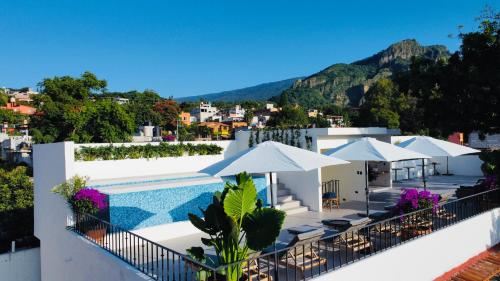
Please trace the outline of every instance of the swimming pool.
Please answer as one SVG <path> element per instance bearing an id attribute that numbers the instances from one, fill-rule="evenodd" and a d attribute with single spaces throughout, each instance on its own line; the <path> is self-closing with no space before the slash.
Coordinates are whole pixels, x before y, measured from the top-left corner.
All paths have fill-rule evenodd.
<path id="1" fill-rule="evenodd" d="M 108 194 L 109 204 L 109 218 L 111 223 L 118 225 L 127 230 L 132 230 L 175 222 L 188 220 L 188 214 L 192 213 L 202 216 L 200 208 L 205 209 L 211 202 L 214 191 L 222 191 L 226 181 L 235 182 L 235 177 L 224 177 L 221 182 L 196 184 L 178 187 L 158 188 L 151 189 L 145 188 L 139 191 Z M 253 176 L 259 198 L 265 202 L 266 198 L 266 184 L 265 177 L 261 176 Z M 92 185 L 97 188 L 105 192 L 109 186 L 100 186 Z M 127 182 L 119 184 L 127 186 Z M 119 183 L 111 185 L 115 187 Z M 139 184 L 135 182 L 132 184 Z"/>

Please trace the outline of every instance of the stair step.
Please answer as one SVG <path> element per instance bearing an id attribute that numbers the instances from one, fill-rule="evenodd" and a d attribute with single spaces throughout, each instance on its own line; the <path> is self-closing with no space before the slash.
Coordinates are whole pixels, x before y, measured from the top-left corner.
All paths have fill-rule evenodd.
<path id="1" fill-rule="evenodd" d="M 290 195 L 290 191 L 289 190 L 280 188 L 279 190 L 278 188 L 278 197 L 289 195 Z"/>
<path id="2" fill-rule="evenodd" d="M 297 208 L 296 208 L 284 210 L 287 215 L 291 215 L 300 213 L 307 212 L 309 210 L 308 207 L 299 207 Z"/>
<path id="3" fill-rule="evenodd" d="M 287 195 L 283 196 L 278 196 L 277 201 L 279 203 L 283 203 L 288 202 L 293 200 L 293 195 Z"/>
<path id="4" fill-rule="evenodd" d="M 280 209 L 285 211 L 287 210 L 296 208 L 301 207 L 301 202 L 297 200 L 293 200 L 280 204 Z"/>

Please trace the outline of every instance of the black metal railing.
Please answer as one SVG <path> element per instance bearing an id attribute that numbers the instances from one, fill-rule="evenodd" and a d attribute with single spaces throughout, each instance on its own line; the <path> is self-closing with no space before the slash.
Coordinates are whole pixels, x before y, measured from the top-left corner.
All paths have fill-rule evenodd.
<path id="1" fill-rule="evenodd" d="M 140 236 L 88 214 L 75 213 L 72 222 L 69 227 L 72 230 L 90 240 L 117 257 L 128 263 L 155 280 L 200 280 L 200 270 L 210 273 L 208 275 L 215 275 L 216 269 L 196 261 L 187 256 Z"/>
<path id="2" fill-rule="evenodd" d="M 299 235 L 285 247 L 273 246 L 270 251 L 259 254 L 253 254 L 251 258 L 233 264 L 220 266 L 216 268 L 197 262 L 186 256 L 149 240 L 110 224 L 90 215 L 76 214 L 72 229 L 143 272 L 155 280 L 300 280 L 310 279 L 388 249 L 449 226 L 499 206 L 500 191 L 495 189 L 452 201 L 441 203 L 438 208 L 425 209 L 375 222 L 362 226 L 353 227 L 341 232 L 333 229 L 324 233 L 318 231 L 318 236 L 310 235 Z M 236 272 L 238 276 L 228 279 L 223 275 L 229 272 Z"/>
<path id="3" fill-rule="evenodd" d="M 311 236 L 305 237 L 302 241 L 296 238 L 288 246 L 234 264 L 221 266 L 216 269 L 217 272 L 226 272 L 228 267 L 242 267 L 241 275 L 242 279 L 261 280 L 303 280 L 316 277 L 372 255 L 444 228 L 499 206 L 500 198 L 500 193 L 498 189 L 476 194 L 462 199 L 441 203 L 438 208 L 425 209 L 402 215 L 397 215 L 387 219 L 356 227 L 340 232 L 322 234 L 318 237 Z"/>

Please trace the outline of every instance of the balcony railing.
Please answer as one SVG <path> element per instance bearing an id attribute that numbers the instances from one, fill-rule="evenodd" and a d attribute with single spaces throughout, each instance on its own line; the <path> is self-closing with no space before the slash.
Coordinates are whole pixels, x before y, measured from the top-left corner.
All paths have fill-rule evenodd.
<path id="1" fill-rule="evenodd" d="M 237 275 L 230 280 L 303 280 L 316 277 L 367 257 L 449 226 L 500 206 L 500 190 L 496 189 L 440 204 L 438 209 L 429 208 L 379 221 L 340 232 L 301 239 L 296 239 L 285 247 L 273 246 L 270 251 L 233 264 L 220 266 L 216 268 L 197 262 L 184 255 L 87 214 L 76 214 L 74 223 L 70 228 L 102 247 L 114 255 L 132 265 L 155 280 L 226 280 L 224 274 L 237 271 Z"/>

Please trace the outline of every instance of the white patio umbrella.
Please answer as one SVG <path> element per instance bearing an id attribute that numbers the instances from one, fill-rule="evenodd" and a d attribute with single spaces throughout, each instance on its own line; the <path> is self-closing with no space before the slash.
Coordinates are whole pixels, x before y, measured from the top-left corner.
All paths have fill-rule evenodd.
<path id="1" fill-rule="evenodd" d="M 365 190 L 367 213 L 367 217 L 369 214 L 369 200 L 368 177 L 368 161 L 380 161 L 387 162 L 425 158 L 432 158 L 426 155 L 402 148 L 385 142 L 379 141 L 373 138 L 365 137 L 329 150 L 323 153 L 324 155 L 332 156 L 349 161 L 365 161 Z"/>
<path id="2" fill-rule="evenodd" d="M 215 176 L 224 176 L 235 175 L 242 172 L 255 173 L 270 173 L 271 183 L 270 189 L 271 199 L 271 205 L 274 206 L 274 201 L 272 183 L 272 172 L 279 172 L 308 171 L 327 166 L 345 164 L 350 163 L 340 159 L 330 157 L 303 149 L 271 141 L 266 141 L 256 146 L 243 151 L 233 156 L 216 163 L 200 171 L 202 173 L 206 173 Z"/>
<path id="3" fill-rule="evenodd" d="M 398 146 L 417 152 L 422 153 L 428 155 L 432 157 L 446 157 L 446 175 L 450 175 L 449 171 L 448 162 L 448 157 L 454 157 L 466 154 L 477 153 L 481 151 L 474 149 L 461 145 L 456 144 L 451 142 L 441 140 L 426 136 L 417 136 L 412 138 L 398 144 Z"/>

